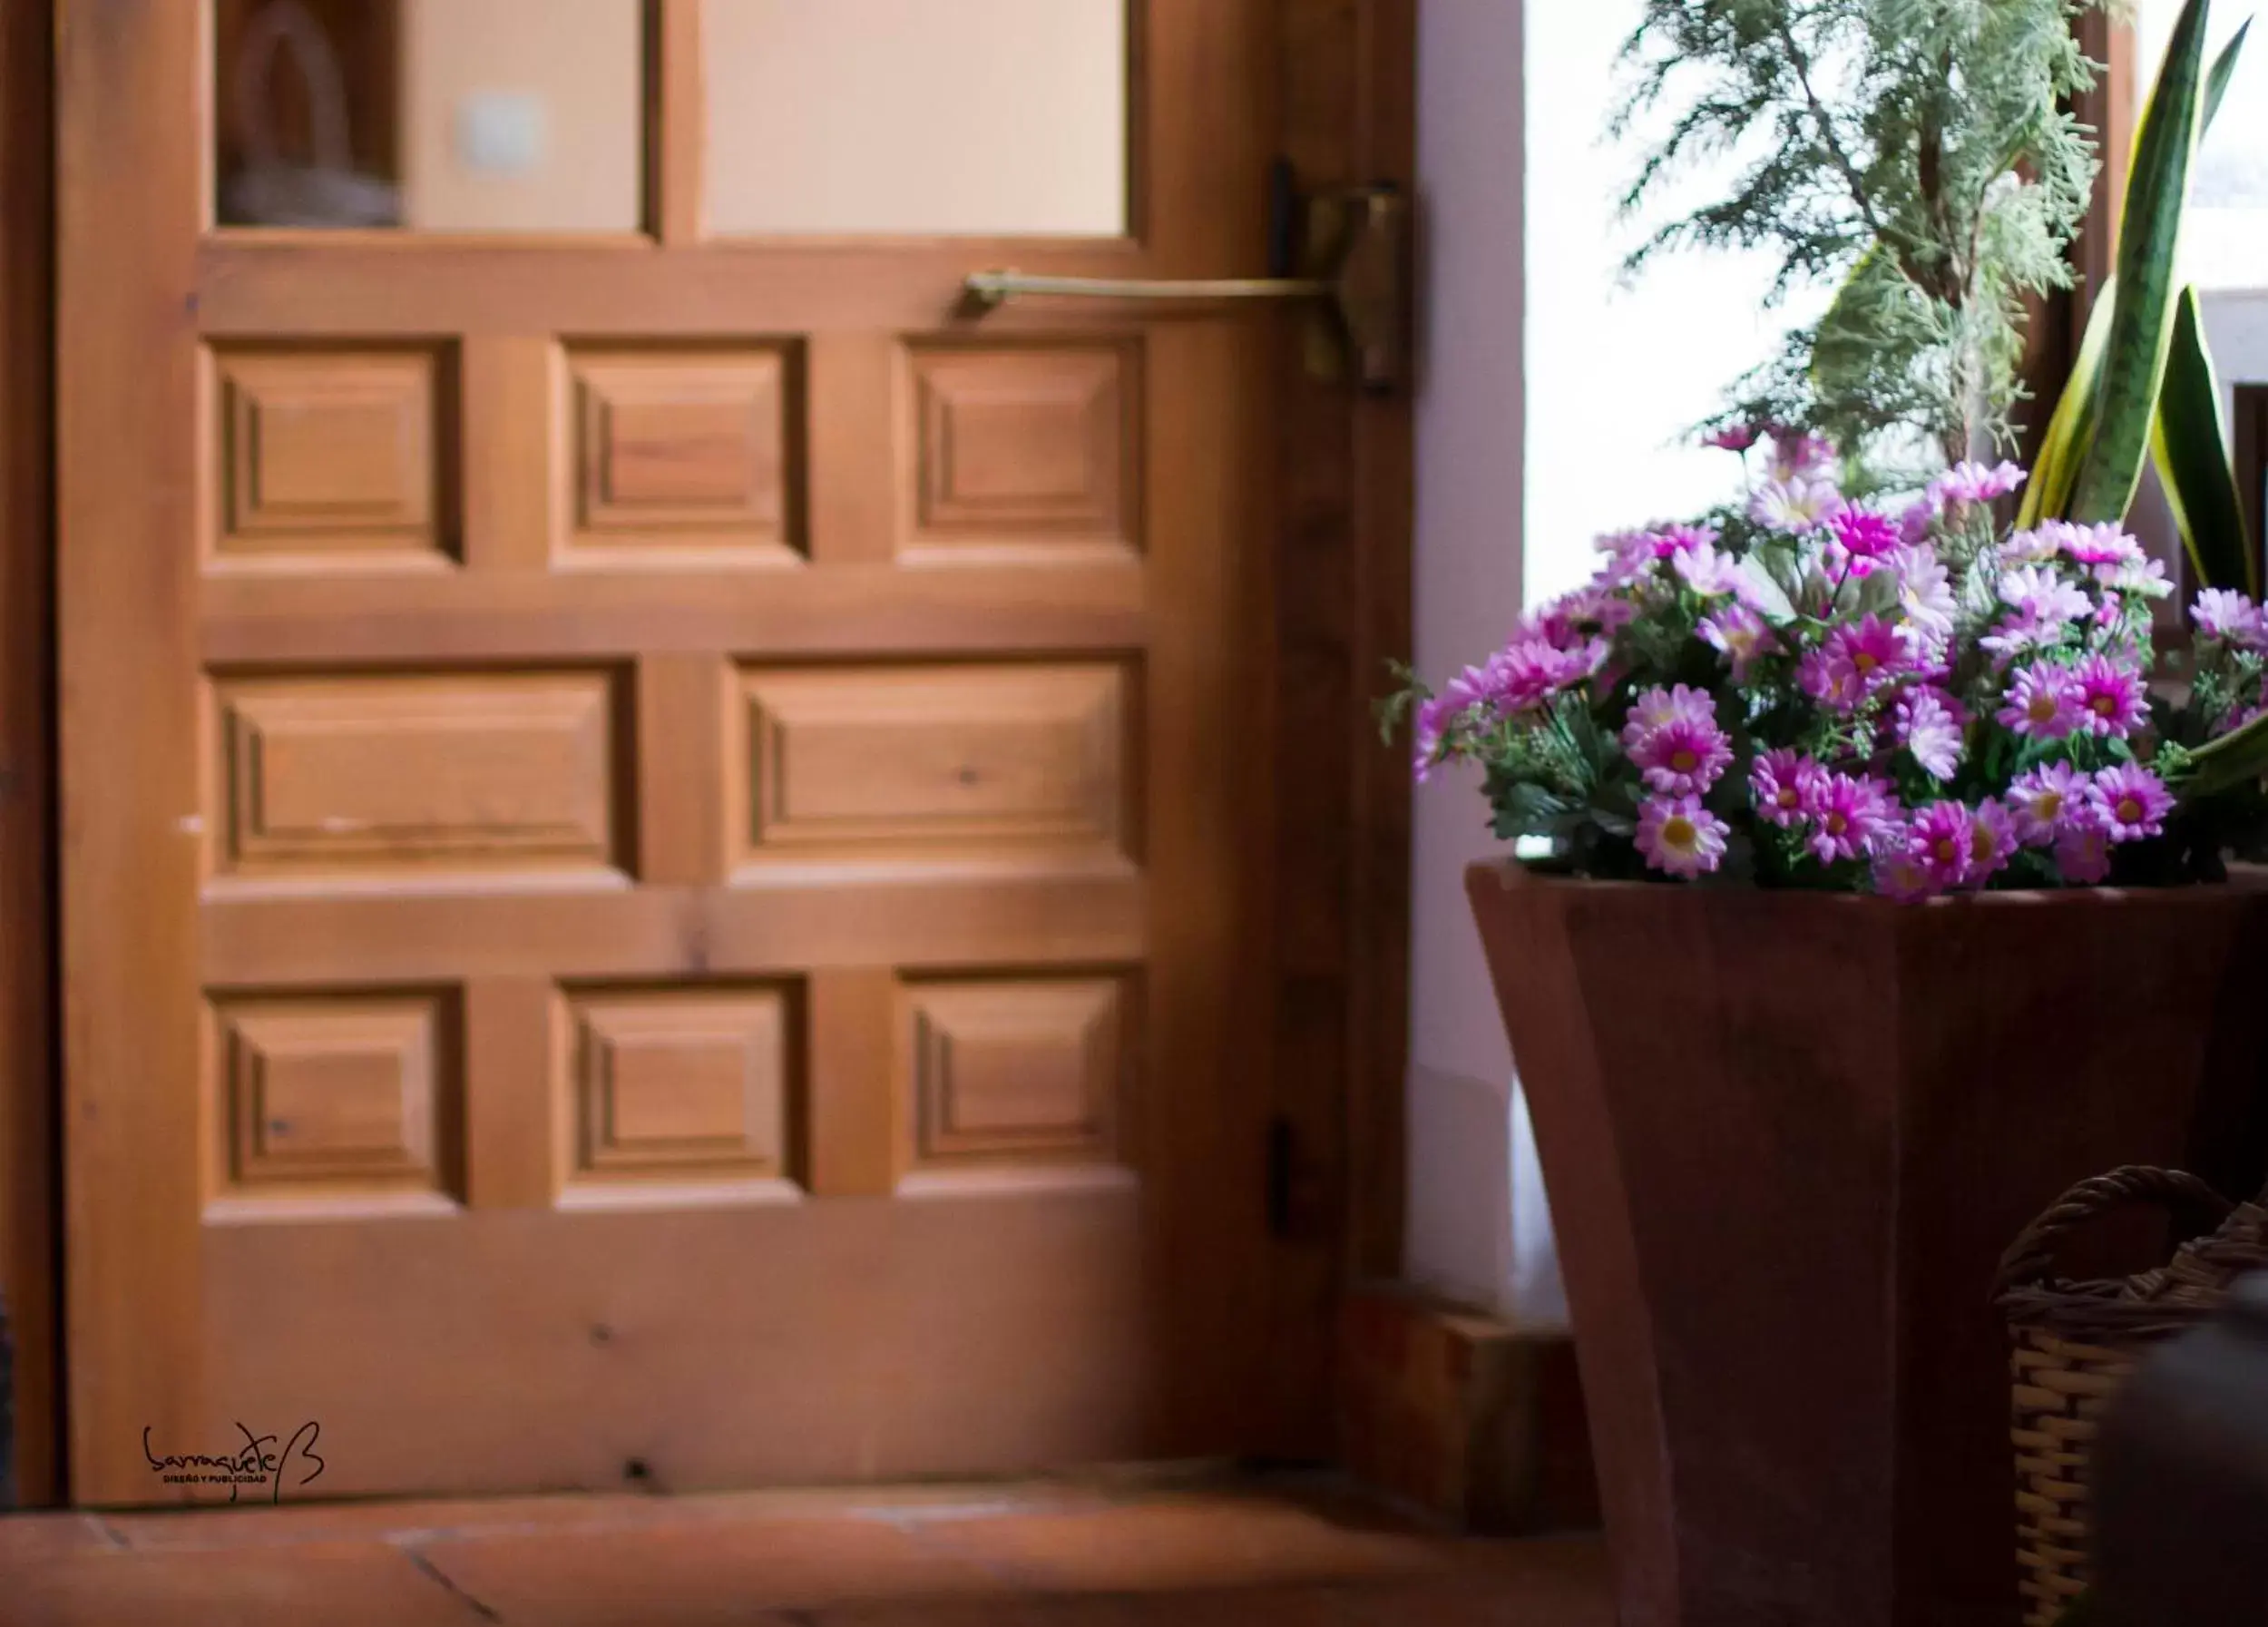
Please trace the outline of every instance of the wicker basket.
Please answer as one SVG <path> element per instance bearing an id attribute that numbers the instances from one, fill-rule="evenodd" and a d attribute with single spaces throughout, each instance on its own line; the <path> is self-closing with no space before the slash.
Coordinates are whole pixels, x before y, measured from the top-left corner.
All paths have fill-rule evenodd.
<path id="1" fill-rule="evenodd" d="M 2013 1440 L 2017 1456 L 2017 1555 L 2026 1627 L 2050 1627 L 2087 1585 L 2087 1472 L 2098 1416 L 2149 1345 L 2184 1332 L 2218 1309 L 2233 1279 L 2268 1262 L 2268 1197 L 2236 1207 L 2194 1175 L 2134 1165 L 2077 1184 L 2025 1230 L 2002 1259 L 1997 1291 L 2012 1333 Z M 2115 1209 L 2143 1202 L 2168 1209 L 2191 1232 L 2218 1228 L 2181 1245 L 2167 1265 L 2122 1279 L 2074 1282 L 2055 1276 L 2056 1250 L 2068 1234 Z"/>

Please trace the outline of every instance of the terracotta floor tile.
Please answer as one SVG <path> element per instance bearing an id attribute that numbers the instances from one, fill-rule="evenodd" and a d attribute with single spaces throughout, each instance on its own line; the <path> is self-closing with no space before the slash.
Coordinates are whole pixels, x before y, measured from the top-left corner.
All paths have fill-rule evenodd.
<path id="1" fill-rule="evenodd" d="M 700 1520 L 672 1524 L 469 1537 L 423 1544 L 416 1550 L 455 1586 L 515 1627 L 524 1622 L 547 1627 L 706 1627 L 709 1623 L 743 1623 L 763 1610 L 877 1600 L 946 1598 L 1000 1591 L 1000 1581 L 977 1563 L 876 1519 Z"/>
<path id="2" fill-rule="evenodd" d="M 42 1564 L 14 1568 L 0 1589 L 0 1622 L 15 1627 L 481 1627 L 480 1613 L 398 1550 L 380 1544 L 309 1544 L 283 1548 L 156 1553 L 83 1552 Z"/>
<path id="3" fill-rule="evenodd" d="M 1148 1592 L 1328 1581 L 1430 1570 L 1442 1566 L 1452 1545 L 1425 1536 L 1338 1524 L 1309 1510 L 1247 1496 L 1188 1496 L 1097 1512 L 1007 1517 L 928 1528 L 924 1534 L 997 1570 L 1001 1574 L 1040 1592 Z"/>
<path id="4" fill-rule="evenodd" d="M 5 1575 L 12 1565 L 53 1558 L 75 1552 L 111 1549 L 119 1544 L 97 1516 L 80 1513 L 9 1514 L 0 1518 L 0 1575 Z"/>
<path id="5" fill-rule="evenodd" d="M 123 1544 L 137 1550 L 178 1550 L 345 1540 L 418 1540 L 471 1533 L 504 1533 L 552 1528 L 604 1527 L 682 1521 L 688 1512 L 674 1500 L 640 1495 L 600 1494 L 418 1502 L 248 1503 L 235 1506 L 103 1515 L 103 1522 Z"/>

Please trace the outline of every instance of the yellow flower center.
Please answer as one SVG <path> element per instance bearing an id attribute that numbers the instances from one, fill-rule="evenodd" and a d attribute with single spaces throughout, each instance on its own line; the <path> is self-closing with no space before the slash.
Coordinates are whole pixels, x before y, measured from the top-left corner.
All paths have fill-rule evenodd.
<path id="1" fill-rule="evenodd" d="M 1877 658 L 1869 652 L 1862 651 L 1854 656 L 1853 664 L 1857 671 L 1862 673 L 1871 671 L 1877 668 L 1880 663 Z"/>
<path id="2" fill-rule="evenodd" d="M 1779 788 L 1774 799 L 1777 807 L 1784 809 L 1794 809 L 1800 805 L 1801 796 L 1797 789 L 1792 786 Z"/>
<path id="3" fill-rule="evenodd" d="M 1691 773 L 1697 766 L 1697 755 L 1690 749 L 1682 747 L 1672 752 L 1669 766 L 1677 773 Z"/>
<path id="4" fill-rule="evenodd" d="M 1949 836 L 1939 838 L 1934 847 L 1934 854 L 1939 863 L 1949 867 L 1958 862 L 1960 856 L 1958 843 L 1954 838 Z"/>
<path id="5" fill-rule="evenodd" d="M 1988 860 L 1992 858 L 1997 850 L 1997 844 L 1991 832 L 1980 824 L 1974 828 L 1972 834 L 1971 849 L 1974 858 L 1980 861 Z"/>
<path id="6" fill-rule="evenodd" d="M 1848 821 L 1846 816 L 1839 810 L 1830 810 L 1822 821 L 1827 832 L 1831 835 L 1842 835 L 1847 828 Z"/>
<path id="7" fill-rule="evenodd" d="M 1697 830 L 1692 820 L 1682 815 L 1675 815 L 1666 820 L 1662 828 L 1662 838 L 1666 846 L 1680 849 L 1692 848 L 1697 843 Z"/>
<path id="8" fill-rule="evenodd" d="M 2050 693 L 2043 691 L 2036 692 L 2028 701 L 2026 711 L 2028 720 L 2037 723 L 2049 722 L 2056 714 L 2058 708 L 2057 699 Z"/>
<path id="9" fill-rule="evenodd" d="M 2038 795 L 2034 804 L 2034 815 L 2043 823 L 2052 823 L 2059 818 L 2061 806 L 2064 799 L 2062 793 L 2053 790 L 2045 790 Z"/>
<path id="10" fill-rule="evenodd" d="M 2142 822 L 2144 811 L 2136 798 L 2131 795 L 2120 798 L 2116 809 L 2116 815 L 2121 823 L 2133 824 Z"/>
<path id="11" fill-rule="evenodd" d="M 2088 702 L 2089 708 L 2098 715 L 2107 718 L 2113 714 L 2116 709 L 2115 698 L 2107 692 L 2094 696 Z"/>

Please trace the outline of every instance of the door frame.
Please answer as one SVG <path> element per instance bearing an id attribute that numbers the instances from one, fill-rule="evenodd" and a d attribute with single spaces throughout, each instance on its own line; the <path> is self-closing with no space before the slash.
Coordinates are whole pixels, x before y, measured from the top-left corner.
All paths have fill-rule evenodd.
<path id="1" fill-rule="evenodd" d="M 1271 818 L 1246 821 L 1276 917 L 1267 926 L 1270 1038 L 1276 1134 L 1254 1154 L 1253 1200 L 1275 1204 L 1277 1236 L 1268 1309 L 1271 1340 L 1328 1340 L 1340 1289 L 1398 1268 L 1403 1205 L 1410 819 L 1406 764 L 1376 740 L 1368 703 L 1411 646 L 1413 471 L 1411 401 L 1310 383 L 1289 324 L 1276 360 L 1277 458 L 1272 624 L 1262 628 L 1273 681 L 1254 701 L 1265 742 L 1255 774 L 1271 786 Z M 61 1322 L 62 1259 L 56 792 L 54 404 L 54 36 L 67 12 L 93 13 L 97 0 L 0 7 L 0 1290 L 7 1293 L 15 1348 L 15 1495 L 27 1507 L 66 1502 Z M 1415 0 L 1271 0 L 1281 54 L 1278 147 L 1304 187 L 1415 181 Z M 1263 1436 L 1300 1457 L 1329 1446 L 1336 1397 L 1282 1395 Z"/>

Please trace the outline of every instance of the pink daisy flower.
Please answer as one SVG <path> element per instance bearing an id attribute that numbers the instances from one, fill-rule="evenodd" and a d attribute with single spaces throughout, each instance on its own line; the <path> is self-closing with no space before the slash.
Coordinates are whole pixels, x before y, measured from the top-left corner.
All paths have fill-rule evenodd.
<path id="1" fill-rule="evenodd" d="M 1812 833 L 1805 845 L 1822 865 L 1864 858 L 1886 830 L 1895 828 L 1895 805 L 1882 782 L 1868 778 L 1838 773 L 1823 774 L 1811 789 L 1804 811 L 1812 823 Z"/>
<path id="2" fill-rule="evenodd" d="M 1729 828 L 1704 807 L 1696 796 L 1647 798 L 1640 805 L 1636 843 L 1649 867 L 1686 879 L 1716 870 L 1725 854 Z"/>
<path id="3" fill-rule="evenodd" d="M 1825 658 L 1823 700 L 1846 711 L 1854 709 L 1873 691 L 1911 666 L 1911 651 L 1905 631 L 1870 613 L 1858 622 L 1840 624 L 1830 633 L 1822 650 Z"/>
<path id="4" fill-rule="evenodd" d="M 1992 501 L 2018 490 L 2027 478 L 2026 471 L 2012 463 L 2005 461 L 1991 468 L 1976 462 L 1960 462 L 1931 482 L 1929 490 L 1940 502 L 1976 504 Z"/>
<path id="5" fill-rule="evenodd" d="M 2257 651 L 2268 644 L 2268 623 L 2264 623 L 2261 608 L 2243 593 L 2223 589 L 2205 589 L 2198 594 L 2192 609 L 2192 621 L 2199 637 L 2219 640 L 2244 649 Z"/>
<path id="6" fill-rule="evenodd" d="M 2019 734 L 2039 740 L 2059 740 L 2080 729 L 2085 722 L 2078 687 L 2068 670 L 2041 662 L 2018 671 L 2007 691 L 2005 703 L 1996 715 L 1999 723 Z"/>
<path id="7" fill-rule="evenodd" d="M 2006 564 L 2040 563 L 2058 557 L 2061 552 L 2061 532 L 2068 528 L 2051 521 L 2036 530 L 2013 532 L 1999 546 L 1999 556 Z"/>
<path id="8" fill-rule="evenodd" d="M 1702 619 L 1697 625 L 1697 634 L 1726 658 L 1734 681 L 1745 682 L 1755 662 L 1769 652 L 1774 642 L 1768 626 L 1755 611 L 1737 602 Z"/>
<path id="9" fill-rule="evenodd" d="M 1915 688 L 1899 701 L 1895 712 L 1896 736 L 1921 768 L 1937 781 L 1949 780 L 1958 769 L 1963 754 L 1966 718 L 1950 696 L 1931 685 Z"/>
<path id="10" fill-rule="evenodd" d="M 2123 738 L 2146 717 L 2146 691 L 2141 671 L 2097 653 L 2081 663 L 2074 674 L 2078 689 L 2078 704 L 2086 728 L 2098 736 Z"/>
<path id="11" fill-rule="evenodd" d="M 1970 861 L 1969 878 L 1973 885 L 1980 885 L 2006 867 L 2019 846 L 2014 820 L 2007 809 L 1999 800 L 1989 798 L 1973 809 L 1970 829 Z"/>
<path id="12" fill-rule="evenodd" d="M 1948 568 L 1941 563 L 1933 547 L 1924 544 L 1901 546 L 1887 562 L 1899 581 L 1899 603 L 1909 622 L 1926 634 L 1941 637 L 1950 633 L 1957 607 Z"/>
<path id="13" fill-rule="evenodd" d="M 1709 790 L 1733 760 L 1726 736 L 1713 723 L 1677 718 L 1645 734 L 1628 749 L 1632 762 L 1638 767 L 1647 786 L 1657 793 L 1674 796 L 1700 795 Z"/>
<path id="14" fill-rule="evenodd" d="M 1737 562 L 1732 555 L 1719 553 L 1712 543 L 1703 542 L 1689 549 L 1682 550 L 1672 555 L 1672 569 L 1690 590 L 1706 598 L 1737 595 L 1747 584 Z"/>
<path id="15" fill-rule="evenodd" d="M 1685 523 L 1676 523 L 1662 526 L 1646 534 L 1657 560 L 1669 560 L 1681 554 L 1714 546 L 1720 534 L 1714 526 L 1697 526 Z"/>
<path id="16" fill-rule="evenodd" d="M 1939 800 L 1917 812 L 1910 828 L 1911 855 L 1935 887 L 1947 891 L 1966 885 L 1974 861 L 1974 822 L 1970 809 L 1957 800 Z"/>
<path id="17" fill-rule="evenodd" d="M 1769 481 L 1759 487 L 1750 502 L 1750 517 L 1767 528 L 1797 535 L 1810 533 L 1844 508 L 1844 500 L 1834 485 L 1826 480 L 1799 477 Z"/>
<path id="18" fill-rule="evenodd" d="M 1850 507 L 1834 515 L 1830 522 L 1835 540 L 1851 557 L 1872 560 L 1884 557 L 1902 544 L 1897 524 L 1888 516 L 1873 511 Z"/>
<path id="19" fill-rule="evenodd" d="M 1887 841 L 1873 858 L 1872 876 L 1874 893 L 1900 903 L 1920 903 L 1945 890 L 1914 851 L 1910 840 Z"/>
<path id="20" fill-rule="evenodd" d="M 2087 797 L 2113 842 L 2133 841 L 2163 834 L 2163 818 L 2174 808 L 2174 799 L 2156 773 L 2137 764 L 2126 763 L 2104 769 L 2095 776 Z"/>
<path id="21" fill-rule="evenodd" d="M 1761 432 L 1757 426 L 1742 424 L 1720 429 L 1704 438 L 1705 446 L 1743 454 L 1756 443 Z"/>
<path id="22" fill-rule="evenodd" d="M 2096 607 L 2086 592 L 2047 565 L 2024 565 L 2007 573 L 2000 580 L 1998 590 L 2000 601 L 2017 611 L 2024 619 L 2038 623 L 2060 626 L 2091 613 Z"/>
<path id="23" fill-rule="evenodd" d="M 2079 564 L 2094 566 L 2137 564 L 2145 557 L 2140 541 L 2126 534 L 2114 522 L 2084 526 L 2051 521 L 2042 523 L 2042 533 L 2055 527 L 2062 554 Z"/>
<path id="24" fill-rule="evenodd" d="M 2007 799 L 2019 838 L 2030 846 L 2048 846 L 2077 817 L 2085 818 L 2091 784 L 2090 777 L 2065 762 L 2038 767 L 2015 779 Z"/>
<path id="25" fill-rule="evenodd" d="M 2154 599 L 2165 598 L 2172 593 L 2174 588 L 2163 562 L 2156 559 L 2141 559 L 2113 564 L 2100 564 L 2094 567 L 2093 574 L 2099 584 L 2116 593 Z"/>
<path id="26" fill-rule="evenodd" d="M 1754 807 L 1760 817 L 1785 829 L 1804 821 L 1826 773 L 1813 759 L 1784 747 L 1761 753 L 1752 762 L 1749 778 Z"/>
<path id="27" fill-rule="evenodd" d="M 1900 520 L 1900 534 L 1902 541 L 1909 545 L 1916 545 L 1924 542 L 1941 515 L 1939 505 L 1924 498 L 1911 504 L 1901 514 Z"/>
<path id="28" fill-rule="evenodd" d="M 1670 723 L 1682 720 L 1716 726 L 1715 702 L 1706 692 L 1679 683 L 1672 688 L 1656 686 L 1637 694 L 1628 712 L 1620 738 L 1627 748 L 1633 747 L 1645 736 Z"/>
<path id="29" fill-rule="evenodd" d="M 1796 430 L 1783 428 L 1772 431 L 1773 447 L 1771 472 L 1774 480 L 1788 480 L 1814 476 L 1831 471 L 1838 456 L 1833 442 L 1822 436 Z"/>
<path id="30" fill-rule="evenodd" d="M 2054 854 L 2059 878 L 2070 885 L 2097 885 L 2107 877 L 2111 866 L 2111 835 L 2098 817 L 2068 821 L 2057 837 Z"/>

